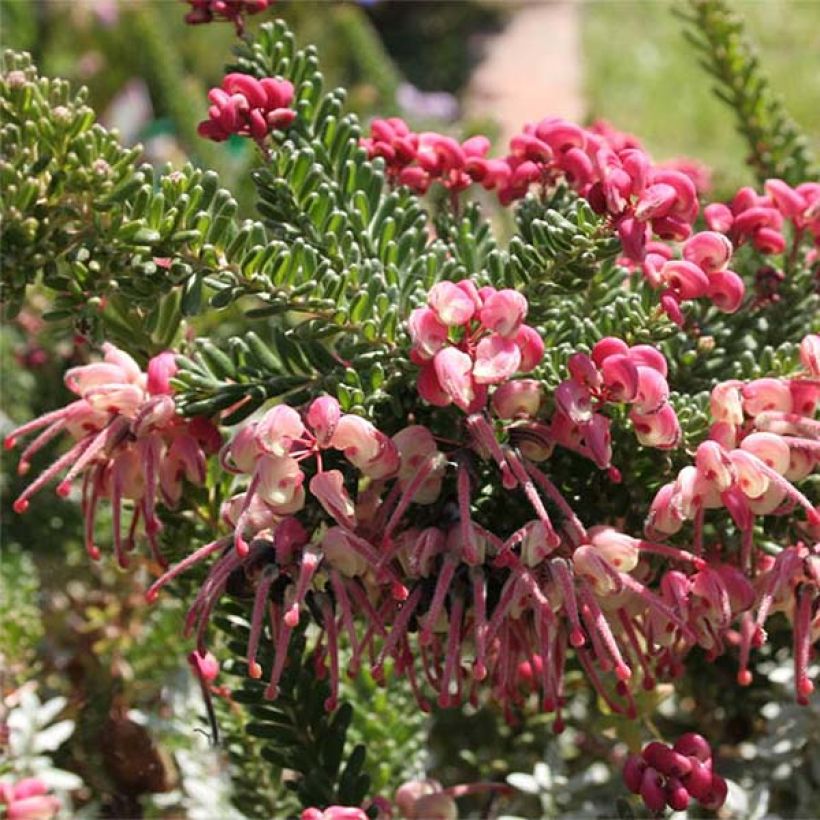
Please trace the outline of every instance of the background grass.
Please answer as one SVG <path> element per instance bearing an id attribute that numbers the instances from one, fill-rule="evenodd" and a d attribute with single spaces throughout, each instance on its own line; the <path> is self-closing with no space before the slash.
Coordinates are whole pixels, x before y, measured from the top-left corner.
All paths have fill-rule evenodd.
<path id="1" fill-rule="evenodd" d="M 582 6 L 582 28 L 586 99 L 590 118 L 604 117 L 623 129 L 635 133 L 657 160 L 685 154 L 708 164 L 715 170 L 716 195 L 725 194 L 740 185 L 749 183 L 751 178 L 744 164 L 745 144 L 735 131 L 733 113 L 712 95 L 710 78 L 700 66 L 695 49 L 683 38 L 681 21 L 672 13 L 676 2 L 661 0 L 588 0 Z M 743 17 L 774 90 L 783 96 L 788 111 L 811 141 L 815 153 L 820 153 L 820 2 L 816 0 L 749 0 L 735 3 L 735 8 Z"/>

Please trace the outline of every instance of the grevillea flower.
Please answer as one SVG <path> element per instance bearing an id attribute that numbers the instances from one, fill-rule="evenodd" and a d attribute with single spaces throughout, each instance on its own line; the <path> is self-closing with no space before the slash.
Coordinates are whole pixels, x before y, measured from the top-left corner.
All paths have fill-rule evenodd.
<path id="1" fill-rule="evenodd" d="M 56 816 L 61 806 L 59 799 L 48 793 L 49 788 L 41 779 L 34 777 L 19 780 L 15 783 L 0 783 L 0 805 L 4 810 L 4 816 L 10 820 L 48 820 Z"/>
<path id="2" fill-rule="evenodd" d="M 185 17 L 186 22 L 190 24 L 199 24 L 211 22 L 216 19 L 235 23 L 237 35 L 241 36 L 244 31 L 244 14 L 255 14 L 263 11 L 273 4 L 274 0 L 187 0 L 188 4 L 192 7 Z"/>
<path id="3" fill-rule="evenodd" d="M 100 556 L 94 541 L 94 523 L 100 499 L 110 499 L 113 507 L 114 544 L 119 563 L 124 567 L 140 523 L 156 559 L 162 562 L 156 537 L 162 526 L 155 512 L 159 503 L 173 509 L 179 502 L 185 481 L 200 485 L 205 481 L 205 457 L 218 449 L 221 442 L 218 430 L 205 418 L 186 419 L 177 414 L 169 381 L 176 369 L 173 353 L 163 353 L 150 360 L 145 374 L 128 354 L 110 344 L 103 345 L 104 361 L 72 368 L 65 375 L 65 385 L 79 398 L 67 406 L 46 414 L 14 430 L 5 440 L 6 449 L 15 447 L 19 439 L 39 430 L 37 437 L 22 451 L 17 472 L 27 474 L 32 456 L 60 434 L 67 433 L 76 443 L 23 491 L 14 504 L 15 512 L 24 513 L 31 497 L 52 480 L 65 473 L 57 486 L 58 496 L 67 497 L 75 480 L 83 475 L 82 492 L 86 550 L 94 559 Z M 122 535 L 122 508 L 127 499 L 134 507 L 127 536 Z"/>
<path id="4" fill-rule="evenodd" d="M 623 769 L 623 779 L 628 789 L 635 794 L 639 794 L 647 808 L 654 814 L 660 814 L 668 807 L 674 811 L 686 811 L 692 798 L 696 799 L 702 807 L 712 810 L 718 810 L 725 802 L 728 791 L 726 781 L 713 771 L 712 750 L 706 739 L 696 733 L 688 733 L 681 736 L 672 748 L 660 742 L 649 743 L 639 755 L 632 755 L 627 759 Z"/>
<path id="5" fill-rule="evenodd" d="M 212 88 L 208 95 L 211 105 L 208 112 L 208 118 L 200 123 L 197 130 L 201 136 L 216 141 L 224 141 L 234 134 L 250 137 L 261 144 L 270 132 L 277 129 L 284 129 L 291 125 L 297 114 L 290 106 L 294 96 L 293 85 L 287 80 L 272 78 L 257 79 L 249 75 L 233 72 L 224 77 L 221 88 Z"/>
<path id="6" fill-rule="evenodd" d="M 411 358 L 422 366 L 418 382 L 420 396 L 432 405 L 445 406 L 454 403 L 468 414 L 485 405 L 487 396 L 486 385 L 505 383 L 517 372 L 528 372 L 535 368 L 543 356 L 544 346 L 536 331 L 523 324 L 527 311 L 527 300 L 517 291 L 507 289 L 498 291 L 490 287 L 478 289 L 470 279 L 455 283 L 446 281 L 436 284 L 428 293 L 428 307 L 414 310 L 407 324 L 412 342 Z"/>
<path id="7" fill-rule="evenodd" d="M 550 424 L 553 440 L 592 459 L 603 469 L 611 467 L 611 449 L 609 435 L 609 419 L 598 411 L 608 403 L 627 403 L 631 405 L 629 417 L 641 444 L 661 449 L 671 449 L 678 446 L 681 433 L 676 413 L 668 403 L 669 389 L 666 379 L 667 365 L 662 353 L 647 345 L 627 346 L 621 339 L 607 337 L 597 342 L 589 356 L 581 353 L 573 354 L 567 362 L 570 378 L 556 387 L 555 398 L 557 409 Z"/>

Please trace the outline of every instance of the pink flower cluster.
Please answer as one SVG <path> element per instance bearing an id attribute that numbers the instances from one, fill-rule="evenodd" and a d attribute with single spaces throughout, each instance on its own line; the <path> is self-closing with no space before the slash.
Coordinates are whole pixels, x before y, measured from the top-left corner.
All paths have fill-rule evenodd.
<path id="1" fill-rule="evenodd" d="M 568 362 L 570 377 L 555 389 L 556 411 L 551 421 L 550 434 L 555 442 L 588 456 L 602 469 L 611 467 L 610 419 L 598 411 L 608 403 L 624 403 L 632 405 L 629 416 L 641 445 L 662 449 L 673 449 L 680 443 L 681 431 L 676 413 L 668 402 L 669 388 L 666 378 L 668 370 L 665 358 L 657 349 L 648 345 L 627 346 L 620 338 L 608 337 L 596 343 L 589 356 L 580 352 L 572 355 Z"/>
<path id="2" fill-rule="evenodd" d="M 244 15 L 262 12 L 272 5 L 275 0 L 186 0 L 192 8 L 185 16 L 185 21 L 190 24 L 210 23 L 215 19 L 234 23 L 238 36 L 244 32 Z"/>
<path id="3" fill-rule="evenodd" d="M 31 497 L 65 470 L 65 474 L 56 489 L 59 496 L 68 497 L 74 479 L 83 474 L 82 490 L 86 549 L 93 558 L 99 558 L 99 550 L 94 544 L 94 524 L 99 501 L 105 497 L 112 501 L 115 548 L 119 563 L 125 567 L 140 521 L 156 558 L 161 562 L 156 537 L 162 526 L 155 512 L 159 502 L 173 509 L 181 498 L 184 480 L 201 485 L 205 478 L 205 455 L 216 451 L 222 441 L 216 428 L 206 418 L 184 419 L 177 414 L 169 383 L 176 370 L 174 353 L 163 353 L 151 359 L 145 373 L 128 354 L 106 342 L 103 361 L 72 368 L 64 375 L 67 388 L 80 398 L 65 407 L 46 414 L 14 430 L 5 440 L 6 449 L 14 448 L 19 438 L 41 430 L 21 455 L 17 472 L 27 474 L 32 456 L 64 432 L 77 442 L 25 489 L 14 503 L 15 512 L 24 513 Z M 122 535 L 122 506 L 125 499 L 134 501 L 134 511 L 126 539 Z"/>
<path id="4" fill-rule="evenodd" d="M 703 526 L 707 510 L 725 508 L 740 534 L 740 553 L 732 559 L 713 559 L 690 578 L 669 571 L 661 581 L 662 596 L 686 620 L 698 643 L 714 657 L 723 652 L 727 641 L 740 646 L 741 670 L 737 679 L 745 685 L 752 681 L 748 666 L 750 648 L 765 642 L 764 623 L 773 611 L 784 611 L 793 624 L 796 691 L 799 702 L 804 703 L 814 687 L 807 675 L 810 648 L 820 635 L 820 615 L 816 612 L 820 594 L 820 546 L 808 547 L 800 541 L 781 550 L 775 559 L 754 549 L 754 522 L 757 515 L 790 515 L 796 506 L 805 509 L 806 521 L 795 525 L 815 542 L 820 534 L 820 511 L 795 485 L 820 465 L 820 424 L 813 418 L 820 394 L 820 336 L 807 336 L 801 346 L 801 359 L 807 372 L 788 379 L 761 378 L 747 383 L 731 382 L 718 384 L 712 392 L 711 408 L 714 421 L 709 438 L 697 447 L 694 464 L 681 470 L 676 480 L 662 487 L 652 503 L 646 525 L 647 537 L 665 537 L 680 532 L 686 520 L 694 521 L 692 541 L 695 555 L 703 555 Z M 667 638 L 678 643 L 678 652 L 685 653 L 685 641 L 667 629 Z M 740 634 L 732 629 L 735 620 L 740 620 Z"/>
<path id="5" fill-rule="evenodd" d="M 310 405 L 303 419 L 297 411 L 284 404 L 271 409 L 258 421 L 243 425 L 221 452 L 221 465 L 230 473 L 250 476 L 250 482 L 245 492 L 231 499 L 227 516 L 235 528 L 235 544 L 240 555 L 247 554 L 248 547 L 243 535 L 246 523 L 265 517 L 284 517 L 299 511 L 305 505 L 304 473 L 300 465 L 313 457 L 316 462 L 316 472 L 309 482 L 310 492 L 329 516 L 342 526 L 354 527 L 356 522 L 353 503 L 345 486 L 345 475 L 338 469 L 323 469 L 323 453 L 328 450 L 340 451 L 363 476 L 372 479 L 381 479 L 395 475 L 400 467 L 399 449 L 394 442 L 361 417 L 342 413 L 337 399 L 326 396 L 315 399 Z"/>
<path id="6" fill-rule="evenodd" d="M 695 545 L 699 546 L 704 513 L 709 509 L 725 508 L 745 537 L 743 563 L 748 567 L 752 561 L 751 543 L 754 516 L 790 511 L 794 505 L 805 508 L 811 530 L 820 526 L 820 511 L 793 485 L 813 472 L 820 460 L 820 424 L 813 418 L 820 396 L 820 381 L 812 371 L 820 336 L 807 336 L 800 348 L 808 373 L 790 378 L 761 378 L 746 383 L 735 381 L 719 383 L 712 391 L 710 405 L 713 422 L 708 439 L 698 446 L 694 465 L 683 468 L 675 481 L 661 488 L 652 505 L 647 525 L 649 533 L 668 535 L 678 532 L 686 520 L 695 520 Z"/>
<path id="7" fill-rule="evenodd" d="M 639 267 L 650 286 L 661 291 L 661 304 L 668 316 L 678 325 L 684 324 L 680 304 L 694 299 L 707 298 L 722 312 L 733 313 L 741 307 L 745 293 L 745 284 L 740 276 L 727 268 L 734 250 L 728 238 L 719 232 L 703 231 L 693 235 L 683 243 L 681 250 L 682 259 L 675 259 L 672 247 L 665 243 L 656 241 L 648 243 L 645 256 Z"/>
<path id="8" fill-rule="evenodd" d="M 685 811 L 694 797 L 703 808 L 715 811 L 724 805 L 728 791 L 727 782 L 713 770 L 712 750 L 707 740 L 700 735 L 693 733 L 688 733 L 681 736 L 672 747 L 660 742 L 650 742 L 639 755 L 631 755 L 624 765 L 623 776 L 626 786 L 632 793 L 640 795 L 647 808 L 654 814 L 660 814 L 668 807 L 674 811 Z"/>
<path id="9" fill-rule="evenodd" d="M 415 135 L 402 119 L 373 121 L 370 136 L 362 141 L 370 156 L 385 158 L 390 178 L 423 194 L 436 179 L 452 192 L 466 188 L 472 180 L 497 193 L 503 205 L 525 196 L 533 184 L 549 186 L 563 179 L 589 201 L 596 211 L 609 217 L 623 244 L 626 255 L 637 262 L 643 258 L 647 242 L 653 234 L 663 239 L 679 241 L 689 238 L 699 207 L 695 185 L 689 175 L 678 170 L 654 166 L 645 151 L 637 147 L 620 147 L 624 140 L 609 141 L 611 136 L 558 118 L 547 118 L 534 125 L 528 125 L 510 141 L 510 153 L 504 158 L 488 158 L 489 142 L 485 137 L 475 136 L 461 144 L 449 137 L 430 132 Z"/>
<path id="10" fill-rule="evenodd" d="M 14 784 L 8 783 L 0 783 L 0 806 L 4 811 L 3 816 L 9 820 L 49 820 L 57 815 L 60 809 L 60 801 L 53 795 L 48 794 L 49 788 L 40 778 L 33 777 L 20 780 Z"/>
<path id="11" fill-rule="evenodd" d="M 344 632 L 352 649 L 348 670 L 353 675 L 369 655 L 372 675 L 381 680 L 388 657 L 409 681 L 422 708 L 430 708 L 417 677 L 417 662 L 443 707 L 476 697 L 481 682 L 508 708 L 525 698 L 516 669 L 537 654 L 542 661 L 537 683 L 546 710 L 557 712 L 556 729 L 562 727 L 563 679 L 568 647 L 574 649 L 593 686 L 615 711 L 635 714 L 635 704 L 628 684 L 635 664 L 643 669 L 644 685 L 653 686 L 650 617 L 670 622 L 692 641 L 694 637 L 682 619 L 635 575 L 642 555 L 657 555 L 698 569 L 704 562 L 672 547 L 635 539 L 608 527 L 586 528 L 546 474 L 526 455 L 531 448 L 501 443 L 485 411 L 473 412 L 463 422 L 467 438 L 444 453 L 428 429 L 416 424 L 387 439 L 361 418 L 338 415 L 329 398 L 315 400 L 302 414 L 282 405 L 238 431 L 223 452 L 223 464 L 248 478 L 248 488 L 226 504 L 224 517 L 234 534 L 202 547 L 160 578 L 147 593 L 153 601 L 162 585 L 207 556 L 220 553 L 187 616 L 187 631 L 197 633 L 199 654 L 204 654 L 208 618 L 219 596 L 240 577 L 256 588 L 247 654 L 249 673 L 256 678 L 264 673 L 256 658 L 264 620 L 267 615 L 275 649 L 266 695 L 276 697 L 291 635 L 307 602 L 321 615 L 321 633 L 315 653 L 318 674 L 329 674 L 331 685 L 330 709 L 336 702 L 340 672 L 339 637 Z M 505 491 L 519 490 L 535 516 L 504 539 L 473 520 L 470 457 L 498 466 Z M 541 396 L 528 389 L 523 400 L 514 381 L 501 386 L 491 402 L 498 416 L 515 416 L 508 424 L 510 442 L 528 443 L 518 428 L 537 408 Z M 303 508 L 297 467 L 282 465 L 314 455 L 318 467 L 309 487 L 332 522 L 316 528 L 312 537 L 294 514 Z M 448 465 L 453 465 L 458 521 L 416 526 L 410 506 L 435 503 L 450 482 Z M 342 472 L 322 469 L 326 449 L 339 449 L 371 481 L 354 496 L 344 488 Z M 615 697 L 601 677 L 613 670 L 617 680 Z M 553 522 L 544 504 L 547 499 L 560 510 L 560 523 Z M 500 590 L 491 606 L 490 589 Z"/>
<path id="12" fill-rule="evenodd" d="M 370 158 L 382 157 L 385 161 L 389 177 L 395 184 L 405 185 L 420 194 L 424 194 L 435 180 L 452 193 L 466 189 L 474 180 L 472 174 L 478 160 L 483 160 L 490 146 L 489 140 L 483 136 L 473 137 L 461 143 L 450 137 L 433 132 L 414 133 L 402 118 L 394 117 L 387 119 L 377 119 L 372 122 L 370 136 L 362 139 L 361 143 L 367 150 Z"/>
<path id="13" fill-rule="evenodd" d="M 293 122 L 297 113 L 290 107 L 294 96 L 293 85 L 287 80 L 272 78 L 257 79 L 249 75 L 232 72 L 224 77 L 221 88 L 214 88 L 207 94 L 211 104 L 208 113 L 208 118 L 200 123 L 197 130 L 200 136 L 216 141 L 224 141 L 234 134 L 251 137 L 260 144 L 273 129 L 287 129 Z"/>
<path id="14" fill-rule="evenodd" d="M 816 244 L 820 244 L 820 183 L 808 182 L 792 187 L 781 179 L 768 179 L 764 186 L 765 193 L 760 195 L 751 187 L 741 188 L 729 204 L 715 203 L 704 207 L 704 217 L 710 229 L 728 235 L 737 246 L 749 242 L 760 252 L 766 254 L 778 254 L 786 251 L 787 239 L 783 232 L 786 221 L 791 223 L 795 243 L 804 232 L 811 234 Z"/>
<path id="15" fill-rule="evenodd" d="M 454 403 L 465 412 L 471 413 L 487 404 L 487 386 L 504 382 L 517 372 L 529 372 L 537 366 L 543 357 L 544 347 L 541 337 L 532 327 L 523 324 L 528 308 L 527 299 L 515 290 L 486 287 L 478 288 L 469 278 L 456 283 L 445 281 L 436 284 L 428 293 L 428 306 L 414 310 L 408 321 L 408 329 L 412 340 L 411 359 L 422 367 L 417 383 L 420 396 L 432 405 L 442 407 Z"/>

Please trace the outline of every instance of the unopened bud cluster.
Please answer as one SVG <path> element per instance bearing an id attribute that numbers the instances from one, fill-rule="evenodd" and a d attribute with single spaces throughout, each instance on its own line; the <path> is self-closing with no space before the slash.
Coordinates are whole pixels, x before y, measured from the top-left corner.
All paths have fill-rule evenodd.
<path id="1" fill-rule="evenodd" d="M 624 783 L 631 792 L 639 795 L 648 809 L 654 814 L 661 814 L 667 807 L 674 811 L 685 811 L 693 798 L 705 809 L 717 810 L 724 804 L 728 790 L 726 781 L 713 770 L 712 750 L 707 740 L 700 735 L 693 733 L 688 733 L 681 736 L 672 747 L 660 742 L 650 742 L 640 754 L 628 757 L 623 770 Z"/>

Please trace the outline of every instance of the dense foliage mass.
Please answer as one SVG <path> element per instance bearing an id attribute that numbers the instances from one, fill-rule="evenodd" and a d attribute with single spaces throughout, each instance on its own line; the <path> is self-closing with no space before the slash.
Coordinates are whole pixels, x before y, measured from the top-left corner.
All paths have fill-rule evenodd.
<path id="1" fill-rule="evenodd" d="M 504 796 L 510 788 L 494 781 L 446 787 L 413 774 L 388 801 L 377 792 L 401 782 L 373 783 L 347 698 L 353 687 L 385 687 L 406 710 L 498 708 L 512 726 L 533 713 L 550 714 L 554 733 L 563 733 L 579 691 L 590 693 L 607 716 L 649 719 L 661 693 L 730 659 L 738 688 L 753 685 L 755 656 L 787 623 L 796 703 L 812 708 L 812 649 L 820 633 L 820 511 L 812 499 L 820 457 L 819 182 L 779 108 L 753 119 L 753 166 L 764 178 L 725 201 L 706 203 L 703 169 L 692 161 L 655 162 L 635 138 L 601 122 L 589 127 L 549 117 L 526 126 L 495 156 L 489 139 L 415 131 L 401 118 L 376 119 L 363 131 L 339 89 L 325 91 L 314 48 L 301 48 L 279 20 L 245 36 L 197 131 L 204 140 L 252 139 L 259 221 L 237 221 L 237 202 L 210 171 L 143 167 L 65 83 L 41 77 L 26 54 L 6 53 L 2 78 L 3 302 L 9 317 L 26 316 L 33 291 L 48 298 L 48 319 L 69 321 L 87 353 L 64 373 L 70 400 L 7 433 L 6 449 L 22 448 L 17 470 L 28 477 L 12 506 L 20 516 L 48 489 L 80 503 L 88 556 L 154 572 L 145 599 L 180 598 L 187 608 L 182 635 L 194 641 L 189 660 L 209 709 L 213 741 L 227 727 L 241 811 L 259 817 L 274 809 L 254 774 L 261 758 L 285 777 L 307 817 L 452 816 L 461 794 Z M 623 780 L 651 812 L 723 805 L 728 788 L 706 738 L 688 731 L 670 747 L 655 741 L 626 761 Z M 746 126 L 757 108 L 735 76 L 744 54 L 720 4 L 694 4 L 705 39 L 729 43 L 740 56 L 718 63 Z M 2 786 L 9 817 L 58 809 L 44 781 L 29 779 Z M 190 1 L 189 22 L 230 21 L 242 34 L 245 16 L 269 4 Z M 222 667 L 237 678 L 230 688 L 215 684 Z M 516 230 L 502 239 L 504 217 Z"/>

